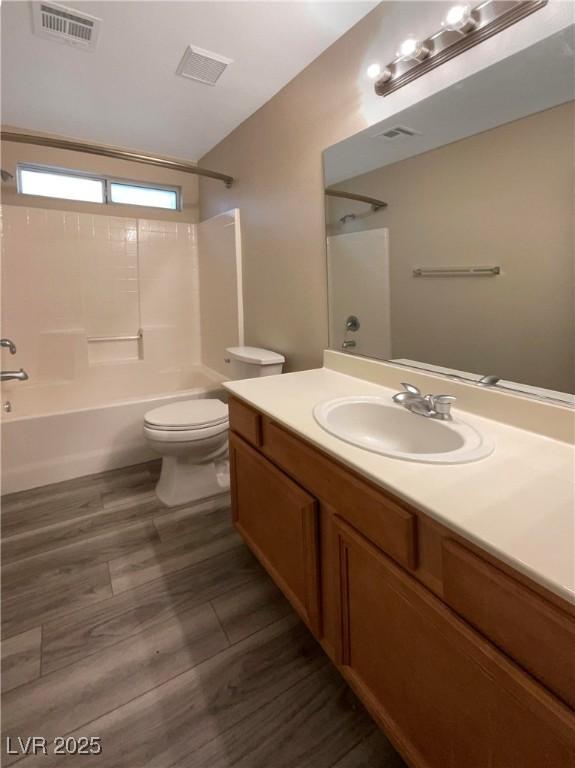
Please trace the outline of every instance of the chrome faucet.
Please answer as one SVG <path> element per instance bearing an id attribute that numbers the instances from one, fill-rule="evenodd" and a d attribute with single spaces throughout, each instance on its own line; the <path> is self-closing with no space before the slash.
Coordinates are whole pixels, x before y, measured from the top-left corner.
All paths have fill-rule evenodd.
<path id="1" fill-rule="evenodd" d="M 0 347 L 4 347 L 9 349 L 11 355 L 17 354 L 16 353 L 16 347 L 14 343 L 10 339 L 6 338 L 2 338 L 1 340 L 0 338 Z"/>
<path id="2" fill-rule="evenodd" d="M 345 349 L 352 348 L 356 347 L 356 342 L 353 340 L 344 340 L 342 343 L 342 349 Z"/>
<path id="3" fill-rule="evenodd" d="M 393 401 L 401 405 L 411 412 L 428 418 L 432 418 L 440 420 L 451 420 L 451 406 L 456 401 L 456 397 L 442 394 L 438 395 L 423 395 L 417 387 L 408 383 L 402 383 L 403 391 L 398 393 L 393 396 Z"/>
<path id="4" fill-rule="evenodd" d="M 22 368 L 18 371 L 0 371 L 0 381 L 5 381 L 14 380 L 25 381 L 29 379 L 28 375 Z M 16 346 L 9 338 L 2 338 L 0 341 L 0 347 L 8 348 L 11 355 L 16 354 Z"/>
<path id="5" fill-rule="evenodd" d="M 29 379 L 29 377 L 25 370 L 21 368 L 19 371 L 0 371 L 0 381 L 5 381 L 14 380 L 25 381 Z"/>
<path id="6" fill-rule="evenodd" d="M 496 386 L 500 379 L 500 378 L 494 375 L 485 375 L 480 378 L 477 383 L 482 386 Z"/>

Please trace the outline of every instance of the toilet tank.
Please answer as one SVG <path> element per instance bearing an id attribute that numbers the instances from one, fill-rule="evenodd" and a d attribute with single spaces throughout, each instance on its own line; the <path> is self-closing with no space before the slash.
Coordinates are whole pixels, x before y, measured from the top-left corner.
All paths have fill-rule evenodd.
<path id="1" fill-rule="evenodd" d="M 226 349 L 226 362 L 229 362 L 230 368 L 230 379 L 235 380 L 274 375 L 281 374 L 285 358 L 281 355 L 272 351 L 254 347 L 240 346 Z"/>

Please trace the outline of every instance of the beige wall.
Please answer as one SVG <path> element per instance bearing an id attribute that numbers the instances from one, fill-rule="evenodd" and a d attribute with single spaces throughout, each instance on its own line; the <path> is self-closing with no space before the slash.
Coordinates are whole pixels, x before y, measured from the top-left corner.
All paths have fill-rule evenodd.
<path id="1" fill-rule="evenodd" d="M 360 111 L 360 89 L 355 81 L 361 68 L 364 54 L 383 18 L 383 7 L 378 7 L 215 148 L 199 161 L 202 166 L 223 169 L 238 180 L 230 190 L 218 189 L 207 181 L 200 181 L 201 219 L 238 206 L 242 215 L 245 327 L 247 344 L 273 349 L 286 355 L 286 370 L 311 368 L 321 365 L 321 350 L 327 346 L 328 329 L 325 238 L 321 152 L 326 147 L 364 127 L 366 122 Z"/>
<path id="2" fill-rule="evenodd" d="M 406 358 L 482 374 L 492 373 L 506 379 L 565 392 L 575 392 L 573 361 L 575 342 L 573 281 L 574 277 L 574 162 L 575 108 L 572 102 L 337 184 L 338 188 L 386 200 L 389 208 L 365 215 L 366 206 L 330 197 L 327 209 L 331 234 L 388 227 L 390 244 L 392 356 Z M 473 264 L 501 266 L 502 274 L 496 278 L 452 279 L 413 279 L 413 266 L 452 266 Z M 349 212 L 360 214 L 356 220 L 341 224 L 339 218 Z"/>
<path id="3" fill-rule="evenodd" d="M 236 207 L 241 208 L 244 263 L 244 290 L 246 343 L 272 348 L 286 354 L 288 371 L 321 365 L 321 350 L 327 346 L 328 333 L 322 151 L 330 145 L 409 106 L 566 25 L 571 19 L 568 3 L 550 3 L 543 10 L 384 99 L 373 96 L 373 84 L 365 79 L 365 69 L 373 60 L 392 61 L 399 42 L 408 35 L 424 37 L 438 26 L 451 2 L 415 2 L 382 2 L 273 98 L 199 161 L 201 165 L 233 175 L 238 180 L 229 191 L 208 181 L 200 181 L 202 218 Z"/>
<path id="4" fill-rule="evenodd" d="M 0 187 L 2 203 L 12 205 L 120 216 L 144 216 L 149 219 L 159 219 L 170 221 L 196 222 L 198 218 L 198 178 L 193 175 L 126 161 L 112 159 L 81 153 L 2 141 L 1 146 L 1 168 L 13 174 L 14 178 Z M 16 167 L 18 162 L 30 163 L 75 170 L 135 181 L 139 181 L 178 186 L 182 188 L 183 210 L 175 212 L 144 207 L 123 205 L 104 205 L 22 195 L 18 195 L 16 187 Z M 9 126 L 2 126 L 7 130 L 26 132 L 25 128 L 16 129 Z"/>

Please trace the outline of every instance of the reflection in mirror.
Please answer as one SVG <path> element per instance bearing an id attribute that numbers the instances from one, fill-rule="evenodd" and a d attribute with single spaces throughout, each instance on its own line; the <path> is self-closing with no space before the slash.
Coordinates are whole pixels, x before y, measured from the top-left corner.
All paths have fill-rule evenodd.
<path id="1" fill-rule="evenodd" d="M 561 393 L 575 393 L 574 200 L 574 147 L 575 125 L 573 32 L 571 28 L 485 70 L 326 151 L 324 158 L 326 182 L 326 216 L 331 348 L 476 379 L 490 374 L 501 379 L 498 385 L 567 400 Z M 352 198 L 358 195 L 387 202 L 384 208 Z M 356 330 L 347 326 L 349 316 L 356 316 L 360 325 Z"/>

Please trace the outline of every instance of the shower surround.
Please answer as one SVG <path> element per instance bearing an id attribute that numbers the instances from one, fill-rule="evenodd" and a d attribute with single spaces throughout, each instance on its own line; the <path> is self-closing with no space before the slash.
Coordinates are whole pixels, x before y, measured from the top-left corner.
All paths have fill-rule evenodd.
<path id="1" fill-rule="evenodd" d="M 141 418 L 147 409 L 172 400 L 215 393 L 226 376 L 221 341 L 226 338 L 226 346 L 242 343 L 241 300 L 237 299 L 237 312 L 213 312 L 224 284 L 229 295 L 241 296 L 239 211 L 232 211 L 199 224 L 143 219 L 4 205 L 2 209 L 2 334 L 16 341 L 17 356 L 2 355 L 3 368 L 25 367 L 30 381 L 3 384 L 3 493 L 141 461 L 151 457 L 141 434 Z M 217 285 L 209 277 L 209 263 L 216 253 L 222 268 Z M 198 231 L 210 231 L 200 254 Z M 103 341 L 94 339 L 126 336 L 132 339 Z"/>

